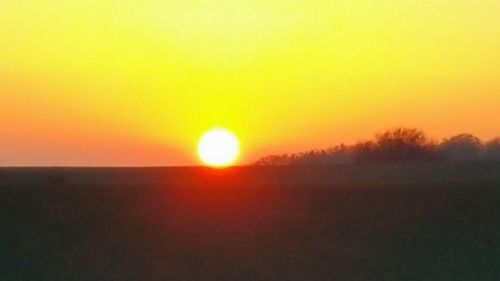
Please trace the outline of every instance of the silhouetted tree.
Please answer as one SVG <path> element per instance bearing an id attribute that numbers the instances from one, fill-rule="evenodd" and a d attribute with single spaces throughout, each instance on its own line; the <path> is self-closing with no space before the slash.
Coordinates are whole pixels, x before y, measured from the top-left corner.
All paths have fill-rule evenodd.
<path id="1" fill-rule="evenodd" d="M 480 160 L 484 149 L 481 140 L 472 134 L 464 133 L 452 137 L 448 139 L 444 139 L 438 148 L 439 152 L 445 159 L 453 161 L 465 161 Z"/>
<path id="2" fill-rule="evenodd" d="M 334 147 L 327 150 L 328 160 L 329 158 L 329 163 L 348 163 L 353 162 L 353 155 L 351 147 L 344 144 L 340 144 L 340 145 Z"/>
<path id="3" fill-rule="evenodd" d="M 500 160 L 500 136 L 489 141 L 485 144 L 485 158 L 488 160 Z"/>
<path id="4" fill-rule="evenodd" d="M 376 135 L 374 141 L 362 142 L 359 143 L 354 146 L 355 159 L 359 161 L 401 162 L 412 161 L 428 161 L 437 159 L 437 154 L 435 150 L 435 144 L 427 138 L 423 132 L 417 129 L 411 128 L 395 128 Z"/>
<path id="5" fill-rule="evenodd" d="M 353 157 L 356 162 L 371 161 L 376 161 L 377 157 L 377 146 L 375 142 L 373 141 L 362 141 L 357 143 L 352 147 L 352 151 Z"/>
<path id="6" fill-rule="evenodd" d="M 264 157 L 255 162 L 255 165 L 320 165 L 359 162 L 404 162 L 425 161 L 446 160 L 455 161 L 478 160 L 500 160 L 500 138 L 496 138 L 487 142 L 484 146 L 480 139 L 470 134 L 461 134 L 442 141 L 439 145 L 430 139 L 420 130 L 412 128 L 395 128 L 375 135 L 374 140 L 362 141 L 350 146 L 342 144 L 328 149 L 318 150 L 312 150 L 294 154 L 272 155 Z"/>

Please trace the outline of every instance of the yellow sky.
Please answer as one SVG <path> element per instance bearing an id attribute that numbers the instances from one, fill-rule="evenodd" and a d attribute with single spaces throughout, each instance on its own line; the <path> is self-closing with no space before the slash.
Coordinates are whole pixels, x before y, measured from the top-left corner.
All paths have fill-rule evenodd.
<path id="1" fill-rule="evenodd" d="M 500 134 L 500 2 L 496 0 L 376 0 L 231 0 L 219 1 L 161 0 L 1 0 L 0 5 L 0 165 L 135 165 L 196 164 L 195 145 L 201 133 L 211 126 L 225 126 L 240 137 L 243 163 L 267 154 L 318 148 L 370 137 L 375 132 L 398 125 L 418 127 L 437 139 L 466 131 L 486 139 Z"/>

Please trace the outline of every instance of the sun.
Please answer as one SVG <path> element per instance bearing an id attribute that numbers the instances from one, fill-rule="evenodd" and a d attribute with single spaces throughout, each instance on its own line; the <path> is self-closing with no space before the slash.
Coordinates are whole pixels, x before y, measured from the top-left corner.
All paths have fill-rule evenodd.
<path id="1" fill-rule="evenodd" d="M 235 135 L 229 130 L 222 128 L 213 128 L 204 133 L 198 143 L 198 154 L 201 160 L 206 164 L 213 167 L 226 167 L 231 165 L 237 159 L 239 152 L 239 144 Z"/>

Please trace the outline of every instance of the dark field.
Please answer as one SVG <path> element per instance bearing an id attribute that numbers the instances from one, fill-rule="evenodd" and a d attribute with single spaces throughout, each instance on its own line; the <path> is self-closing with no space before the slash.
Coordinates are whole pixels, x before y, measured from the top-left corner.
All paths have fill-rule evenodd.
<path id="1" fill-rule="evenodd" d="M 500 281 L 500 163 L 464 164 L 429 164 L 302 167 L 255 167 L 214 170 L 201 168 L 86 169 L 0 169 L 0 281 L 58 280 L 358 280 L 439 280 Z"/>

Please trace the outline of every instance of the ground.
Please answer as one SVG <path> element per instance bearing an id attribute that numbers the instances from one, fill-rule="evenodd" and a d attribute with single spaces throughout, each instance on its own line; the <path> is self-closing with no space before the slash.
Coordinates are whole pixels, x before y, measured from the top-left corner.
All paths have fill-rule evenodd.
<path id="1" fill-rule="evenodd" d="M 422 164 L 351 165 L 294 167 L 242 167 L 220 170 L 192 168 L 65 169 L 57 168 L 35 169 L 4 168 L 0 170 L 0 280 L 261 280 L 439 280 L 500 281 L 500 163 L 427 163 Z"/>

